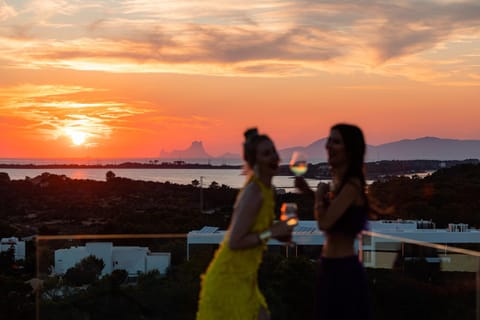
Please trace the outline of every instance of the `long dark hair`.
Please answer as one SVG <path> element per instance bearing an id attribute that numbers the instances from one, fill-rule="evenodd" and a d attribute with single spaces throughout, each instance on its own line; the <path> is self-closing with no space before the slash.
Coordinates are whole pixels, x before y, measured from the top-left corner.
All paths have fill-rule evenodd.
<path id="1" fill-rule="evenodd" d="M 256 163 L 257 147 L 259 143 L 266 140 L 271 142 L 270 137 L 264 134 L 259 134 L 257 128 L 248 128 L 244 133 L 245 141 L 243 144 L 243 157 L 248 167 L 252 171 Z"/>
<path id="2" fill-rule="evenodd" d="M 365 188 L 366 184 L 364 168 L 364 161 L 366 149 L 366 145 L 363 133 L 361 129 L 355 125 L 340 123 L 333 126 L 330 130 L 337 130 L 342 137 L 347 156 L 348 168 L 339 186 L 337 193 L 350 178 L 359 178 L 363 188 Z"/>

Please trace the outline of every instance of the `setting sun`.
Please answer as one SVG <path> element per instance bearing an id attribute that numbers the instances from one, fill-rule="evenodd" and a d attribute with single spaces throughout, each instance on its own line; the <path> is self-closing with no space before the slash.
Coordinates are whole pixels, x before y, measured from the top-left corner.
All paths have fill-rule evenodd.
<path id="1" fill-rule="evenodd" d="M 71 138 L 73 144 L 79 146 L 84 144 L 86 140 L 86 133 L 80 131 L 69 129 L 66 130 L 67 135 Z"/>

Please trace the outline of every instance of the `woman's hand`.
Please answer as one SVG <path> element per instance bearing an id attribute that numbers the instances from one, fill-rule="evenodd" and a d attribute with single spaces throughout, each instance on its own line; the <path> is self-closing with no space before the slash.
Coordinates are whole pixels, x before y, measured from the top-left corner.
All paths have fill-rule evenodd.
<path id="1" fill-rule="evenodd" d="M 321 182 L 317 185 L 317 190 L 315 194 L 315 199 L 318 201 L 322 201 L 325 199 L 326 195 L 330 190 L 330 188 L 329 184 Z"/>
<path id="2" fill-rule="evenodd" d="M 303 177 L 298 177 L 295 177 L 294 186 L 300 191 L 305 194 L 313 196 L 314 193 L 307 183 Z"/>

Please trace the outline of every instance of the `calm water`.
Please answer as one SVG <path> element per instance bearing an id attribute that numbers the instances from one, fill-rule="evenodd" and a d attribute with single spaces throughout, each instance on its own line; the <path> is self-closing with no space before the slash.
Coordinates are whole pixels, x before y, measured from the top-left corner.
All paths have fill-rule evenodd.
<path id="1" fill-rule="evenodd" d="M 242 169 L 176 169 L 126 168 L 106 169 L 108 168 L 50 169 L 0 169 L 0 172 L 6 172 L 12 180 L 22 180 L 26 177 L 33 178 L 45 172 L 60 175 L 65 175 L 73 179 L 88 179 L 92 180 L 105 181 L 106 172 L 113 171 L 117 177 L 122 177 L 137 180 L 164 182 L 168 181 L 172 183 L 181 184 L 191 184 L 192 180 L 203 180 L 203 185 L 207 187 L 214 181 L 234 188 L 238 188 L 242 187 L 245 181 L 245 177 L 242 173 Z M 12 159 L 0 158 L 0 163 L 5 164 L 35 164 L 39 165 L 44 164 L 84 164 L 88 165 L 101 164 L 119 164 L 127 162 L 144 163 L 151 163 L 157 160 L 148 158 L 112 159 L 31 159 Z M 195 159 L 188 162 L 203 164 L 209 163 L 213 165 L 227 164 L 232 165 L 241 165 L 242 161 L 229 159 L 215 159 L 211 160 L 201 159 Z M 278 176 L 273 179 L 274 185 L 279 188 L 293 188 L 293 176 Z M 308 179 L 307 180 L 311 187 L 315 187 L 320 180 Z M 422 178 L 431 172 L 415 174 Z M 160 163 L 163 161 L 169 162 L 168 158 L 157 161 Z M 368 185 L 374 181 L 367 181 Z M 324 182 L 329 182 L 329 180 L 321 180 Z"/>
<path id="2" fill-rule="evenodd" d="M 246 178 L 242 173 L 242 169 L 126 169 L 122 168 L 118 169 L 95 169 L 91 168 L 85 169 L 0 169 L 0 172 L 7 172 L 11 180 L 22 180 L 26 177 L 34 178 L 44 172 L 48 172 L 59 175 L 65 175 L 73 179 L 88 179 L 92 180 L 105 181 L 107 171 L 113 171 L 117 177 L 122 177 L 137 180 L 164 182 L 168 181 L 172 183 L 181 184 L 191 184 L 192 180 L 200 180 L 202 176 L 203 185 L 208 187 L 213 181 L 235 188 L 240 188 L 244 183 Z M 293 188 L 293 177 L 283 176 L 278 176 L 273 179 L 274 185 L 279 188 Z M 316 186 L 319 180 L 307 179 L 311 187 Z"/>

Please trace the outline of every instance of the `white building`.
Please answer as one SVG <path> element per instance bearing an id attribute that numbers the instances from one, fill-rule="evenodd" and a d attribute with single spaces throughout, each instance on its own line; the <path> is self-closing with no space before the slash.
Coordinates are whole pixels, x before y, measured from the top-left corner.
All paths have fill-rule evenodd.
<path id="1" fill-rule="evenodd" d="M 83 246 L 55 250 L 54 257 L 55 261 L 54 270 L 55 274 L 64 274 L 68 269 L 73 267 L 83 259 L 88 256 L 92 255 L 103 260 L 105 266 L 102 271 L 102 275 L 110 274 L 114 270 L 123 269 L 127 271 L 129 276 L 135 276 L 139 273 L 144 273 L 156 269 L 162 274 L 166 273 L 167 269 L 170 265 L 171 259 L 170 253 L 164 252 L 151 252 L 147 247 L 125 246 L 120 246 L 116 247 L 110 242 L 90 242 Z"/>
<path id="2" fill-rule="evenodd" d="M 15 253 L 15 259 L 16 261 L 21 260 L 25 260 L 25 251 L 26 253 L 25 241 L 21 241 L 17 238 L 15 237 L 11 237 L 9 238 L 2 238 L 0 242 L 0 252 L 5 252 L 9 250 L 11 248 L 13 248 Z"/>
<path id="3" fill-rule="evenodd" d="M 376 268 L 391 268 L 400 253 L 406 259 L 416 259 L 419 255 L 428 262 L 440 264 L 441 271 L 463 271 L 476 272 L 478 269 L 477 263 L 478 258 L 470 255 L 452 251 L 452 248 L 460 248 L 466 244 L 480 244 L 480 230 L 469 228 L 467 224 L 460 223 L 456 224 L 450 223 L 446 229 L 437 229 L 434 223 L 429 221 L 417 220 L 382 220 L 378 221 L 369 221 L 371 234 L 366 234 L 362 236 L 362 241 L 363 261 L 365 266 Z M 414 242 L 434 244 L 437 247 L 422 247 Z M 409 242 L 414 244 L 407 245 Z"/>
<path id="4" fill-rule="evenodd" d="M 356 249 L 360 251 L 363 262 L 366 267 L 379 268 L 392 268 L 395 260 L 399 253 L 405 256 L 405 243 L 424 242 L 441 245 L 442 250 L 433 248 L 434 255 L 423 257 L 429 262 L 440 262 L 442 270 L 449 271 L 477 271 L 477 258 L 466 254 L 461 254 L 449 252 L 449 247 L 460 246 L 464 244 L 480 244 L 480 231 L 469 227 L 465 224 L 449 224 L 448 229 L 437 229 L 432 221 L 416 220 L 381 220 L 379 221 L 369 221 L 369 231 L 362 235 L 356 243 Z M 297 247 L 306 246 L 322 246 L 325 238 L 323 232 L 318 229 L 316 221 L 312 220 L 305 221 L 303 220 L 294 228 L 292 240 L 296 245 L 293 255 L 297 251 Z M 217 228 L 208 226 L 201 229 L 189 232 L 187 236 L 187 260 L 190 253 L 190 245 L 203 244 L 220 244 L 226 232 Z M 272 246 L 284 245 L 283 243 L 270 238 L 267 245 Z M 431 252 L 433 250 L 425 250 Z"/>

